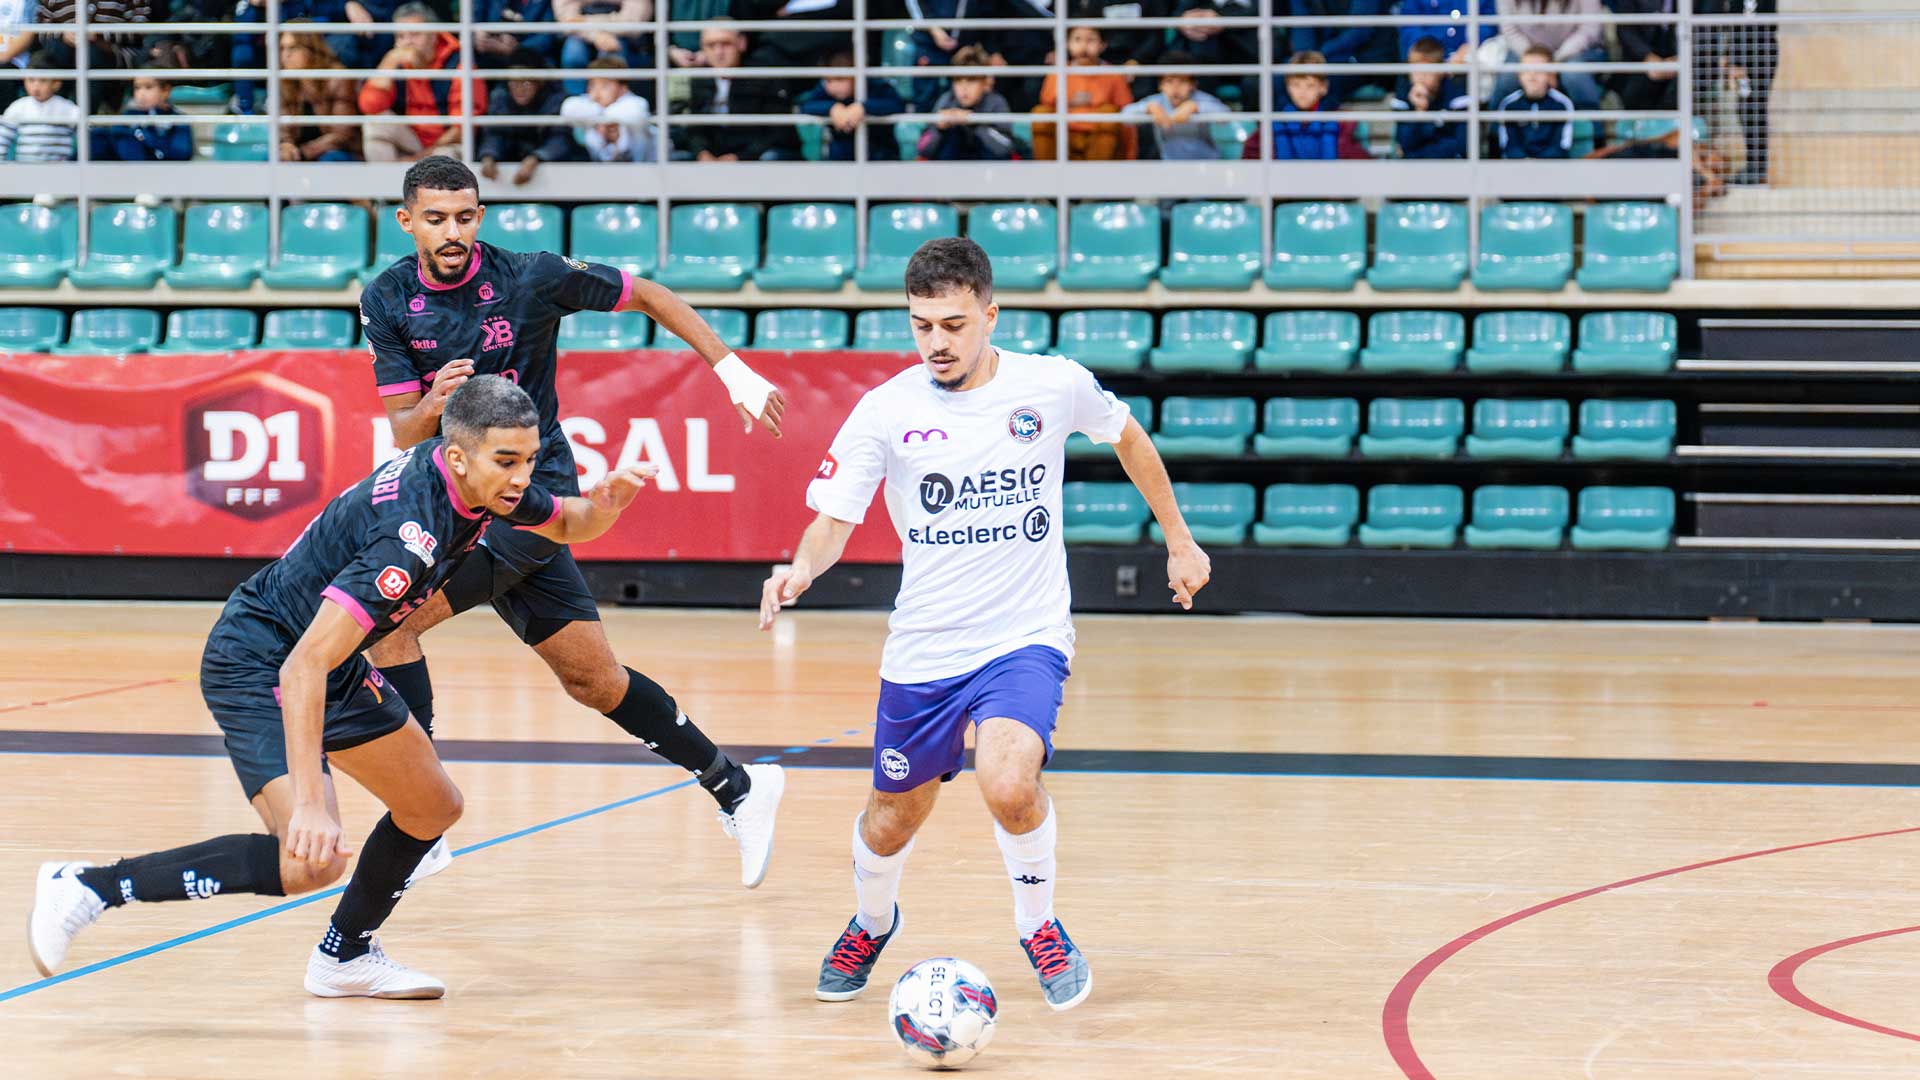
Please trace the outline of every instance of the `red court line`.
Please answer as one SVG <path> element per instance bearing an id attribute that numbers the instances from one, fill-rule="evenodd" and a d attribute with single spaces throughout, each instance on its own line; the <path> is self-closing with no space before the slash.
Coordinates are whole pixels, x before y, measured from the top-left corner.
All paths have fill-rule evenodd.
<path id="1" fill-rule="evenodd" d="M 1704 861 L 1632 877 L 1552 899 L 1508 915 L 1463 934 L 1425 956 L 1402 976 L 1385 1001 L 1382 1023 L 1385 1042 L 1396 1064 L 1409 1080 L 1434 1080 L 1435 1075 L 1417 1054 L 1410 1034 L 1409 1014 L 1414 995 L 1435 970 L 1466 947 L 1502 929 L 1541 913 L 1601 894 L 1653 880 L 1760 857 L 1837 844 L 1916 833 L 1920 827 L 1903 828 L 1771 848 Z"/>
<path id="2" fill-rule="evenodd" d="M 128 684 L 114 686 L 48 699 L 0 706 L 0 713 L 4 713 L 37 707 L 42 707 L 66 703 L 93 697 L 161 685 L 180 681 L 178 677 L 166 677 Z"/>
<path id="3" fill-rule="evenodd" d="M 1783 959 L 1769 971 L 1768 980 L 1770 988 L 1787 1002 L 1816 1015 L 1866 1030 L 1920 1043 L 1920 1034 L 1878 1024 L 1835 1010 L 1812 999 L 1797 987 L 1794 976 L 1804 964 L 1817 957 L 1852 945 L 1920 930 L 1920 926 L 1910 926 L 1865 934 L 1815 946 Z"/>

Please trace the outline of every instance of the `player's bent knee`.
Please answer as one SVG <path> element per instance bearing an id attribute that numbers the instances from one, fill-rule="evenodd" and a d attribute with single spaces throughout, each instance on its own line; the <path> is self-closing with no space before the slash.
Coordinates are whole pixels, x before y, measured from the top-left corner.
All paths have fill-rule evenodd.
<path id="1" fill-rule="evenodd" d="M 574 701 L 597 712 L 606 713 L 618 707 L 626 694 L 629 683 L 625 670 L 616 666 L 610 671 L 595 670 L 587 671 L 570 671 L 561 673 L 561 681 L 565 690 Z"/>
<path id="2" fill-rule="evenodd" d="M 281 887 L 284 895 L 291 896 L 302 894 L 332 885 L 344 875 L 349 865 L 347 858 L 337 857 L 324 864 L 292 859 L 283 852 L 281 858 Z"/>

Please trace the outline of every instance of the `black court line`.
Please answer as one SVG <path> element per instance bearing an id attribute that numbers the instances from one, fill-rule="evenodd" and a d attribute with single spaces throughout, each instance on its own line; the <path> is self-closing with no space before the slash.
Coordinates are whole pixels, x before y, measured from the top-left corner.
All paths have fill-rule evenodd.
<path id="1" fill-rule="evenodd" d="M 1053 771 L 1168 774 L 1783 785 L 1920 787 L 1920 764 L 1672 759 L 1286 753 L 1062 749 L 1049 765 Z M 0 753 L 197 757 L 225 757 L 222 738 L 211 735 L 22 730 L 0 730 Z M 659 765 L 667 763 L 636 743 L 441 739 L 435 745 L 442 759 L 453 762 L 556 764 Z M 727 747 L 738 761 L 781 759 L 788 767 L 870 768 L 871 748 L 865 745 L 783 746 L 776 744 Z"/>

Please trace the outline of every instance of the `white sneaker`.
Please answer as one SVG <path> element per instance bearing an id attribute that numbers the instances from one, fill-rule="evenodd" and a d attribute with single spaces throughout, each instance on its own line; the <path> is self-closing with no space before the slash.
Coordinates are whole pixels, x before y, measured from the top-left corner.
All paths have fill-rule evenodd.
<path id="1" fill-rule="evenodd" d="M 423 857 L 405 883 L 405 888 L 409 889 L 422 880 L 440 873 L 449 867 L 453 859 L 453 855 L 443 835 Z"/>
<path id="2" fill-rule="evenodd" d="M 751 781 L 750 792 L 733 813 L 719 812 L 720 821 L 727 835 L 738 841 L 741 857 L 741 882 L 747 889 L 756 888 L 764 879 L 771 856 L 778 807 L 784 793 L 785 781 L 783 768 L 777 764 L 763 763 L 743 766 Z"/>
<path id="3" fill-rule="evenodd" d="M 28 930 L 30 953 L 35 966 L 42 976 L 52 976 L 63 962 L 74 937 L 82 930 L 96 921 L 106 909 L 106 904 L 77 878 L 78 871 L 93 865 L 87 862 L 43 862 L 37 873 L 34 904 L 29 916 Z"/>
<path id="4" fill-rule="evenodd" d="M 343 962 L 324 953 L 316 946 L 310 958 L 304 982 L 305 989 L 316 996 L 329 998 L 366 997 L 385 999 L 439 999 L 446 993 L 444 984 L 430 975 L 410 969 L 387 957 L 376 936 L 370 942 L 370 951 L 355 959 Z"/>

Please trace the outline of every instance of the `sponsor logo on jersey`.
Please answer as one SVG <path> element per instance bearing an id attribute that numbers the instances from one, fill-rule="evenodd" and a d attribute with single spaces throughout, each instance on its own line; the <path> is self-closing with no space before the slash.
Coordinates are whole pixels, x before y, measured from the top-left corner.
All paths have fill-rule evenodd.
<path id="1" fill-rule="evenodd" d="M 1011 412 L 1008 422 L 1009 433 L 1017 441 L 1028 444 L 1040 438 L 1043 426 L 1041 415 L 1036 409 L 1029 407 L 1021 407 Z"/>
<path id="2" fill-rule="evenodd" d="M 187 401 L 183 416 L 184 482 L 191 498 L 242 518 L 259 521 L 306 505 L 329 491 L 325 473 L 330 457 L 334 405 L 326 395 L 268 372 L 247 372 L 218 384 L 212 391 Z"/>
<path id="3" fill-rule="evenodd" d="M 1036 506 L 1029 511 L 1023 520 L 1022 532 L 1029 541 L 1038 542 L 1046 538 L 1050 529 L 1050 512 L 1043 506 Z"/>
<path id="4" fill-rule="evenodd" d="M 1035 464 L 1026 467 L 989 470 L 963 476 L 956 482 L 942 473 L 927 473 L 922 477 L 919 488 L 921 503 L 927 514 L 938 514 L 952 506 L 956 511 L 1018 506 L 1038 501 L 1043 497 L 1043 485 L 1047 472 L 1046 464 Z"/>
<path id="5" fill-rule="evenodd" d="M 942 429 L 934 428 L 909 430 L 904 433 L 902 439 L 902 444 L 923 443 L 930 442 L 936 438 L 941 441 L 949 441 L 949 434 Z"/>
<path id="6" fill-rule="evenodd" d="M 930 473 L 922 477 L 919 488 L 921 502 L 924 509 L 931 514 L 939 513 L 952 503 L 955 491 L 953 483 L 948 477 L 939 473 Z"/>
<path id="7" fill-rule="evenodd" d="M 481 327 L 483 334 L 482 353 L 510 347 L 514 344 L 514 333 L 510 321 L 503 317 L 493 317 L 482 322 Z"/>
<path id="8" fill-rule="evenodd" d="M 481 301 L 491 301 L 494 297 L 494 290 L 490 282 L 483 282 L 478 289 L 478 296 Z"/>
<path id="9" fill-rule="evenodd" d="M 430 568 L 436 563 L 434 552 L 438 543 L 437 539 L 415 521 L 409 520 L 402 525 L 399 531 L 399 536 L 405 548 L 417 556 Z"/>
<path id="10" fill-rule="evenodd" d="M 410 298 L 408 305 L 409 311 L 416 314 L 424 311 L 426 306 L 426 301 L 424 296 L 420 295 L 415 295 Z"/>
<path id="11" fill-rule="evenodd" d="M 375 579 L 376 588 L 383 597 L 389 600 L 399 600 L 405 595 L 412 583 L 411 577 L 405 569 L 390 564 L 383 569 Z"/>
<path id="12" fill-rule="evenodd" d="M 816 479 L 831 480 L 837 472 L 839 464 L 830 452 L 825 455 L 816 472 Z"/>
<path id="13" fill-rule="evenodd" d="M 882 750 L 880 757 L 881 768 L 885 776 L 894 781 L 903 781 L 910 775 L 910 762 L 906 755 L 895 749 L 890 747 Z"/>
<path id="14" fill-rule="evenodd" d="M 932 546 L 960 546 L 1008 541 L 1018 538 L 1021 531 L 1020 527 L 1011 523 L 993 526 L 975 526 L 952 529 L 910 528 L 907 534 L 907 542 Z"/>
<path id="15" fill-rule="evenodd" d="M 569 266 L 575 270 L 584 272 L 588 270 L 588 266 L 584 262 L 568 257 L 563 257 L 563 261 Z"/>
<path id="16" fill-rule="evenodd" d="M 415 350 L 432 350 L 438 348 L 438 344 L 437 339 L 425 338 L 410 339 L 410 347 Z"/>

